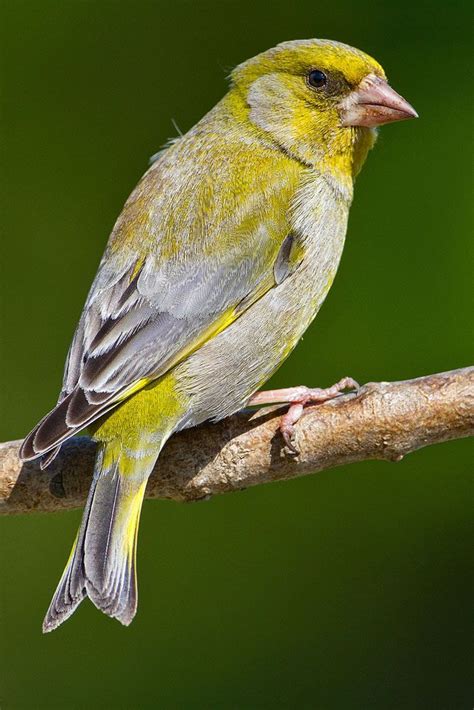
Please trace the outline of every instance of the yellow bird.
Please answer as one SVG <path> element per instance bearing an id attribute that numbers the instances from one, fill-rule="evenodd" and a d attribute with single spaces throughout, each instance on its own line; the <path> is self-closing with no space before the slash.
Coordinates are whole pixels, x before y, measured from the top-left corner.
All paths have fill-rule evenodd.
<path id="1" fill-rule="evenodd" d="M 106 614 L 128 625 L 137 608 L 136 547 L 140 512 L 148 477 L 165 442 L 176 430 L 228 416 L 246 405 L 278 401 L 292 403 L 281 424 L 285 440 L 291 448 L 293 428 L 306 402 L 325 400 L 357 384 L 348 377 L 326 390 L 300 388 L 256 393 L 289 354 L 316 315 L 334 279 L 343 248 L 354 180 L 376 138 L 376 126 L 417 116 L 413 108 L 388 85 L 382 67 L 364 52 L 334 41 L 313 39 L 285 42 L 239 65 L 232 73 L 229 92 L 196 126 L 154 157 L 154 161 L 129 198 L 114 227 L 70 347 L 61 394 L 55 408 L 43 418 L 24 441 L 21 452 L 23 461 L 42 456 L 42 467 L 51 462 L 63 442 L 87 426 L 98 445 L 93 481 L 74 546 L 44 621 L 43 631 L 51 631 L 71 615 L 85 595 Z"/>

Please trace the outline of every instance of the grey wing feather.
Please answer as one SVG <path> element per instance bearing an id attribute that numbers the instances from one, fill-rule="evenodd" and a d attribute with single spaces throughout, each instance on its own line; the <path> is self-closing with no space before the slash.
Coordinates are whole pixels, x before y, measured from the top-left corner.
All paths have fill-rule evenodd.
<path id="1" fill-rule="evenodd" d="M 250 274 L 251 264 L 240 263 L 237 269 L 229 269 L 226 264 L 199 263 L 193 264 L 171 264 L 160 268 L 149 255 L 132 279 L 125 273 L 120 283 L 113 284 L 113 299 L 107 290 L 90 299 L 86 309 L 84 323 L 72 348 L 70 360 L 77 370 L 67 373 L 66 393 L 78 385 L 87 393 L 91 392 L 94 403 L 104 402 L 111 396 L 117 396 L 141 378 L 161 376 L 182 351 L 216 321 L 225 310 L 241 301 L 256 285 Z"/>
<path id="2" fill-rule="evenodd" d="M 255 258 L 245 257 L 239 261 L 231 254 L 227 255 L 237 267 L 232 268 L 227 259 L 222 263 L 209 259 L 194 263 L 172 262 L 160 267 L 150 254 L 141 265 L 137 256 L 123 269 L 111 269 L 110 255 L 106 262 L 106 275 L 100 269 L 88 298 L 68 355 L 62 391 L 56 408 L 44 418 L 24 441 L 21 454 L 24 459 L 30 459 L 46 453 L 114 407 L 118 399 L 140 379 L 158 377 L 179 360 L 180 355 L 208 329 L 229 308 L 238 306 L 240 302 L 250 305 L 249 294 L 257 290 L 266 268 L 256 265 L 259 258 L 264 259 L 264 250 L 257 250 Z M 45 466 L 53 459 L 51 455 L 44 459 Z M 114 276 L 107 281 L 108 274 Z"/>

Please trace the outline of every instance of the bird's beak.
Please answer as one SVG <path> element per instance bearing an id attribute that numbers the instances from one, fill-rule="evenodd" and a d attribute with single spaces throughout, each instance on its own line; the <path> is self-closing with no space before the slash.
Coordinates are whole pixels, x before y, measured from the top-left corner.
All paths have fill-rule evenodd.
<path id="1" fill-rule="evenodd" d="M 390 87 L 386 80 L 373 74 L 368 74 L 360 83 L 343 101 L 340 105 L 341 124 L 346 127 L 355 126 L 375 127 L 392 122 L 418 117 L 417 111 L 402 97 Z"/>

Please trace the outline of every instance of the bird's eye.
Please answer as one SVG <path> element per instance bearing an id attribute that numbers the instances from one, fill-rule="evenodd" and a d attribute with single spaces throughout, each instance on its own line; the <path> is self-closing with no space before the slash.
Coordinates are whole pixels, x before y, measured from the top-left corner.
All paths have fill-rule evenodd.
<path id="1" fill-rule="evenodd" d="M 311 70 L 308 75 L 308 82 L 311 87 L 316 88 L 321 88 L 326 85 L 327 81 L 327 77 L 326 77 L 325 73 L 320 70 Z"/>

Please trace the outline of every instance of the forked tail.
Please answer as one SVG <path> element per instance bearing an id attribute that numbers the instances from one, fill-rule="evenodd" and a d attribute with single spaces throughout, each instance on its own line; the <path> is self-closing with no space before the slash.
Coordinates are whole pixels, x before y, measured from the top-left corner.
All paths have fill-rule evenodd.
<path id="1" fill-rule="evenodd" d="M 97 608 L 127 626 L 132 620 L 137 608 L 136 550 L 140 514 L 147 481 L 159 451 L 141 458 L 133 458 L 125 455 L 118 443 L 107 443 L 99 449 L 95 466 L 94 476 L 78 533 L 68 561 L 43 623 L 43 632 L 52 631 L 71 615 L 85 596 L 89 596 Z"/>

